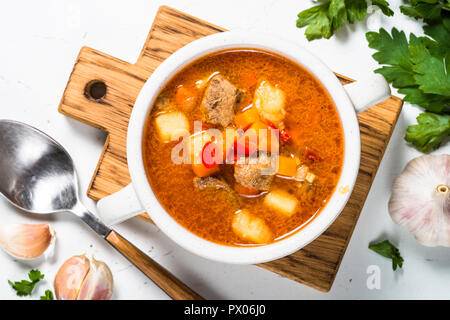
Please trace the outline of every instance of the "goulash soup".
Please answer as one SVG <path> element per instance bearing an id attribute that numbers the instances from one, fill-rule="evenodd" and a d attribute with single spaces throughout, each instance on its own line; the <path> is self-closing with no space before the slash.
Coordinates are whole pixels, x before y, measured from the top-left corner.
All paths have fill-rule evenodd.
<path id="1" fill-rule="evenodd" d="M 344 145 L 343 132 L 338 113 L 328 93 L 317 79 L 303 67 L 279 55 L 260 50 L 248 49 L 231 49 L 214 53 L 198 59 L 181 70 L 168 82 L 158 96 L 146 123 L 143 147 L 144 161 L 148 178 L 156 197 L 169 214 L 182 226 L 198 236 L 213 242 L 230 246 L 251 246 L 269 244 L 295 233 L 316 217 L 332 195 L 339 179 L 343 163 Z"/>

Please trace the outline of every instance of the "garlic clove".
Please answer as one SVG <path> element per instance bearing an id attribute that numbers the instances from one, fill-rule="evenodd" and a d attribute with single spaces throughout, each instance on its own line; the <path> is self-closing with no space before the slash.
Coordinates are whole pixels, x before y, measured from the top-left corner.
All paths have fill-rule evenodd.
<path id="1" fill-rule="evenodd" d="M 389 203 L 389 210 L 391 217 L 395 223 L 408 228 L 414 235 L 417 241 L 426 246 L 443 246 L 450 247 L 450 155 L 425 155 L 414 159 L 409 162 L 402 173 L 395 179 L 392 190 L 392 194 Z"/>
<path id="2" fill-rule="evenodd" d="M 31 224 L 6 224 L 4 225 L 0 225 L 0 244 L 2 245 L 6 252 L 17 258 L 24 259 L 33 259 L 38 257 L 45 253 L 46 251 L 54 241 L 56 234 L 49 224 L 39 224 L 35 225 Z"/>
<path id="3" fill-rule="evenodd" d="M 111 298 L 113 291 L 113 279 L 112 274 L 108 266 L 103 262 L 97 261 L 93 258 L 91 262 L 91 268 L 84 281 L 81 288 L 79 293 L 78 300 L 108 300 Z"/>
<path id="4" fill-rule="evenodd" d="M 94 260 L 90 261 L 85 255 L 80 255 L 71 257 L 62 265 L 57 274 L 54 281 L 55 295 L 58 300 L 107 300 L 111 298 L 113 291 L 113 276 L 108 266 L 103 262 Z"/>
<path id="5" fill-rule="evenodd" d="M 60 268 L 57 273 L 55 277 L 54 283 L 55 295 L 58 300 L 76 300 L 84 280 L 86 277 L 90 269 L 90 260 L 83 255 L 75 256 L 68 259 Z"/>

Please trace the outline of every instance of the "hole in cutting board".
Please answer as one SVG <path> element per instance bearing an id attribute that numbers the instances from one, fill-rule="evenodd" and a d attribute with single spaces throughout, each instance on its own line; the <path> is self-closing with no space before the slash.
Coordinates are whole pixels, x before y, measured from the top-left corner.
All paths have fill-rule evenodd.
<path id="1" fill-rule="evenodd" d="M 89 82 L 88 82 L 85 87 L 84 93 L 87 98 L 94 100 L 99 100 L 103 98 L 106 94 L 107 89 L 106 85 L 103 81 L 99 80 L 93 80 Z"/>

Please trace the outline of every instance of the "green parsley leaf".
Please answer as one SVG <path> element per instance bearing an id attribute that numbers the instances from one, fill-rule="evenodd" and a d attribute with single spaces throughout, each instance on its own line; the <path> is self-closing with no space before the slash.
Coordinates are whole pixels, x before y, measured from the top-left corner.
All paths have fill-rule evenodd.
<path id="1" fill-rule="evenodd" d="M 352 24 L 356 21 L 361 21 L 366 17 L 367 13 L 367 4 L 364 2 L 357 0 L 347 0 L 346 3 L 347 13 L 347 17 L 350 24 Z"/>
<path id="2" fill-rule="evenodd" d="M 450 17 L 443 17 L 442 22 L 443 23 L 434 23 L 427 25 L 423 27 L 424 31 L 424 33 L 433 39 L 443 47 L 442 49 L 446 49 L 447 53 L 450 48 Z"/>
<path id="3" fill-rule="evenodd" d="M 450 115 L 442 115 L 431 113 L 422 113 L 417 118 L 418 124 L 409 126 L 406 133 L 405 140 L 411 143 L 424 152 L 427 152 L 435 148 L 439 147 L 443 140 L 450 135 Z"/>
<path id="4" fill-rule="evenodd" d="M 420 41 L 420 38 L 415 38 L 415 40 L 411 39 L 409 49 L 412 63 L 414 64 L 412 69 L 415 73 L 414 77 L 421 90 L 425 93 L 430 93 L 450 97 L 450 73 L 447 74 L 445 58 L 444 56 L 438 57 L 431 55 L 424 42 Z"/>
<path id="5" fill-rule="evenodd" d="M 32 292 L 36 284 L 42 279 L 44 279 L 44 275 L 38 270 L 31 270 L 28 275 L 30 281 L 26 280 L 18 281 L 15 282 L 9 281 L 8 282 L 16 292 L 18 296 L 26 296 L 31 295 Z"/>
<path id="6" fill-rule="evenodd" d="M 327 14 L 328 7 L 327 3 L 322 5 L 319 5 L 306 10 L 298 14 L 297 27 L 301 28 L 307 26 L 308 26 L 305 32 L 306 37 L 310 41 L 314 39 L 321 38 L 330 38 L 332 34 L 331 29 L 331 22 Z"/>
<path id="7" fill-rule="evenodd" d="M 28 275 L 30 280 L 37 283 L 39 281 L 42 279 L 44 279 L 44 275 L 38 270 L 31 270 Z"/>
<path id="8" fill-rule="evenodd" d="M 399 250 L 392 244 L 387 240 L 385 240 L 379 243 L 369 245 L 369 249 L 370 249 L 379 254 L 387 258 L 393 259 L 392 260 L 392 267 L 394 271 L 396 270 L 398 265 L 401 269 L 404 261 L 400 254 Z"/>
<path id="9" fill-rule="evenodd" d="M 384 15 L 389 16 L 393 16 L 394 14 L 394 13 L 389 7 L 389 3 L 385 0 L 372 0 L 372 5 L 378 6 L 380 8 Z"/>
<path id="10" fill-rule="evenodd" d="M 416 19 L 433 20 L 440 20 L 443 10 L 450 10 L 450 4 L 448 0 L 409 0 L 409 6 L 400 6 L 401 12 L 406 15 L 412 17 Z"/>
<path id="11" fill-rule="evenodd" d="M 413 104 L 418 105 L 429 111 L 434 112 L 447 112 L 450 105 L 450 99 L 439 95 L 431 94 L 426 94 L 417 87 L 409 87 L 405 88 L 398 89 L 398 92 L 406 96 L 402 99 Z"/>
<path id="12" fill-rule="evenodd" d="M 53 292 L 50 290 L 46 290 L 44 295 L 40 297 L 40 300 L 54 300 Z"/>
<path id="13" fill-rule="evenodd" d="M 320 4 L 303 11 L 298 14 L 297 25 L 298 28 L 307 27 L 305 34 L 309 41 L 320 38 L 324 38 L 328 39 L 347 22 L 351 24 L 358 20 L 359 21 L 363 20 L 367 15 L 367 0 L 322 0 Z M 372 0 L 372 5 L 377 6 L 386 16 L 391 16 L 395 13 L 389 8 L 389 3 L 385 0 Z"/>
<path id="14" fill-rule="evenodd" d="M 398 92 L 405 95 L 403 100 L 422 107 L 429 112 L 450 114 L 450 18 L 448 26 L 443 23 L 434 22 L 426 27 L 425 32 L 429 37 L 417 37 L 413 34 L 410 35 L 409 42 L 404 32 L 393 28 L 390 35 L 386 30 L 382 29 L 378 32 L 368 32 L 366 36 L 370 47 L 377 50 L 373 57 L 377 61 L 384 66 L 374 71 L 383 75 L 394 87 L 399 88 Z M 446 116 L 435 114 L 426 113 L 418 117 L 419 124 L 409 127 L 405 139 L 424 152 L 428 152 L 439 147 L 450 133 L 447 127 Z M 442 21 L 447 21 L 445 17 Z"/>
<path id="15" fill-rule="evenodd" d="M 390 65 L 389 67 L 386 66 L 374 71 L 383 75 L 388 82 L 392 82 L 393 86 L 397 88 L 412 86 L 416 85 L 414 77 L 413 65 L 408 46 L 408 41 L 404 32 L 403 31 L 399 31 L 395 28 L 392 29 L 392 36 L 385 30 L 382 27 L 377 34 L 377 32 L 370 32 L 366 33 L 366 37 L 369 43 L 369 47 L 378 50 L 372 57 L 381 64 Z M 415 37 L 413 34 L 411 37 Z"/>

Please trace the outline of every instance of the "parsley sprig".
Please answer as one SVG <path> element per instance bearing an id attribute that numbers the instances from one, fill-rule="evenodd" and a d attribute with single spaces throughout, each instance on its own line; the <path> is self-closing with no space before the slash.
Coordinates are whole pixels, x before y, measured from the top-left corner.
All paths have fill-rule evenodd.
<path id="1" fill-rule="evenodd" d="M 41 280 L 44 279 L 44 275 L 38 270 L 31 270 L 28 274 L 29 280 L 31 281 L 26 280 L 16 281 L 17 282 L 8 281 L 8 282 L 16 292 L 18 296 L 26 296 L 31 295 L 32 292 L 37 283 Z"/>
<path id="2" fill-rule="evenodd" d="M 394 271 L 399 267 L 402 268 L 404 259 L 401 257 L 399 249 L 394 246 L 389 240 L 385 240 L 379 243 L 369 245 L 369 249 L 370 249 L 379 254 L 387 258 L 393 259 L 392 260 L 392 267 Z"/>
<path id="3" fill-rule="evenodd" d="M 417 124 L 408 127 L 405 140 L 425 153 L 437 148 L 450 137 L 450 0 L 405 0 L 406 4 L 399 7 L 402 13 L 415 19 L 423 20 L 423 29 L 426 36 L 419 37 L 411 33 L 408 39 L 404 32 L 393 28 L 390 33 L 382 28 L 377 32 L 368 32 L 366 36 L 370 47 L 378 51 L 372 56 L 382 67 L 374 71 L 381 74 L 404 96 L 403 100 L 422 107 L 427 111 L 417 116 Z M 307 27 L 305 33 L 308 40 L 323 38 L 329 38 L 346 23 L 352 24 L 357 20 L 363 20 L 367 15 L 367 0 L 322 0 L 319 4 L 299 13 L 296 27 Z M 393 12 L 389 7 L 389 3 L 385 0 L 372 0 L 372 5 L 377 6 L 386 16 L 392 16 Z"/>
<path id="4" fill-rule="evenodd" d="M 40 297 L 40 300 L 54 300 L 53 292 L 50 290 L 46 290 L 44 295 Z"/>
<path id="5" fill-rule="evenodd" d="M 450 5 L 448 0 L 409 0 L 409 6 L 401 6 L 401 12 L 417 19 L 424 19 L 424 32 L 427 36 L 418 37 L 411 33 L 408 40 L 404 32 L 393 28 L 390 34 L 382 28 L 377 32 L 368 32 L 366 36 L 370 47 L 377 50 L 373 57 L 377 61 L 384 66 L 374 71 L 383 75 L 400 93 L 405 95 L 403 100 L 424 108 L 427 112 L 420 114 L 417 119 L 418 124 L 409 126 L 406 134 L 405 139 L 424 152 L 428 152 L 439 147 L 450 135 Z"/>
<path id="6" fill-rule="evenodd" d="M 297 25 L 298 28 L 306 27 L 305 34 L 308 40 L 312 40 L 320 38 L 324 38 L 328 39 L 346 23 L 352 24 L 356 21 L 362 21 L 367 15 L 368 4 L 366 0 L 322 0 L 318 5 L 303 11 L 298 14 Z M 386 16 L 391 16 L 395 13 L 389 8 L 389 3 L 385 0 L 372 0 L 372 5 L 377 6 Z"/>

